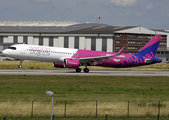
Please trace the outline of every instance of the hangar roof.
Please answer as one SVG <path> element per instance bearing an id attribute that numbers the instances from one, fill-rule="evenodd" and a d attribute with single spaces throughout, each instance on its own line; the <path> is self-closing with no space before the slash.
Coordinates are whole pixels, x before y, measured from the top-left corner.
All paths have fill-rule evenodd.
<path id="1" fill-rule="evenodd" d="M 48 33 L 48 34 L 52 33 L 59 34 L 91 34 L 111 34 L 116 31 L 132 28 L 138 26 L 112 26 L 104 24 L 90 23 L 84 23 L 80 24 L 76 24 L 65 26 L 4 26 L 0 26 L 0 33 Z"/>
<path id="2" fill-rule="evenodd" d="M 162 32 L 169 33 L 169 30 L 159 29 L 152 29 L 150 30 Z"/>
<path id="3" fill-rule="evenodd" d="M 0 26 L 67 26 L 75 24 L 79 24 L 77 22 L 71 21 L 0 21 Z"/>

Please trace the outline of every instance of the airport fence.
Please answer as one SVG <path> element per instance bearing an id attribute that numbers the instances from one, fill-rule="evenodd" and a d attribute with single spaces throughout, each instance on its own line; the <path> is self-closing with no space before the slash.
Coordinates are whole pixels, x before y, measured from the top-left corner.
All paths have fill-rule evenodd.
<path id="1" fill-rule="evenodd" d="M 106 118 L 110 119 L 112 118 L 116 118 L 120 119 L 125 118 L 125 120 L 129 120 L 131 118 L 148 118 L 153 120 L 158 118 L 162 119 L 169 119 L 169 102 L 128 102 L 109 102 L 93 101 L 95 102 L 87 101 L 78 102 L 74 101 L 54 101 L 53 111 L 53 115 L 57 118 L 73 118 L 71 117 L 80 118 L 105 118 L 105 115 L 109 116 Z M 34 118 L 44 116 L 48 116 L 48 118 L 51 114 L 51 103 L 49 102 L 39 102 L 35 101 L 29 102 L 24 102 L 16 101 L 18 102 L 13 102 L 9 101 L 11 102 L 0 102 L 0 118 L 24 118 L 22 117 Z"/>

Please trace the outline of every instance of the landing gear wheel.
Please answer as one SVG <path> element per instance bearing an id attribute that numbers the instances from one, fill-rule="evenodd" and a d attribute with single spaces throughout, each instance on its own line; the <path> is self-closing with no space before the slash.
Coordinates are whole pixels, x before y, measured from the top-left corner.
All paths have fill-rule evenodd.
<path id="1" fill-rule="evenodd" d="M 18 68 L 21 68 L 22 66 L 23 65 L 18 65 Z"/>
<path id="2" fill-rule="evenodd" d="M 81 68 L 77 68 L 76 71 L 77 72 L 81 72 Z"/>
<path id="3" fill-rule="evenodd" d="M 89 69 L 88 68 L 84 68 L 84 72 L 87 73 L 89 72 Z"/>

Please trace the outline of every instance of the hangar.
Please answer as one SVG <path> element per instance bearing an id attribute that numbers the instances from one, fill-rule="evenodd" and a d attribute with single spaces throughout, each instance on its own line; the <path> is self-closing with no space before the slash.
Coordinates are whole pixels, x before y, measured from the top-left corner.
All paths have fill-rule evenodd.
<path id="1" fill-rule="evenodd" d="M 82 24 L 75 22 L 57 22 L 53 21 L 45 22 L 25 22 L 23 21 L 19 22 L 5 21 L 0 23 L 0 52 L 9 46 L 13 44 L 21 44 L 23 43 L 28 44 L 48 46 L 58 47 L 71 48 L 82 49 L 102 51 L 113 52 L 117 52 L 124 46 L 126 46 L 124 53 L 136 53 L 156 34 L 162 34 L 162 39 L 160 42 L 158 54 L 165 52 L 165 55 L 169 53 L 167 48 L 169 48 L 169 31 L 163 30 L 158 30 L 148 29 L 141 26 L 113 26 L 104 24 L 96 23 L 82 23 Z"/>

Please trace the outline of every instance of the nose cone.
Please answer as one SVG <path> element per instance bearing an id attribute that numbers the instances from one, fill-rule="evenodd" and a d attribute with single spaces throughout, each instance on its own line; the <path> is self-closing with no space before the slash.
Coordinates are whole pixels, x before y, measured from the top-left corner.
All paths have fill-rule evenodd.
<path id="1" fill-rule="evenodd" d="M 5 53 L 3 49 L 2 54 L 4 54 Z"/>
<path id="2" fill-rule="evenodd" d="M 3 55 L 7 55 L 7 50 L 3 50 L 2 53 Z"/>

